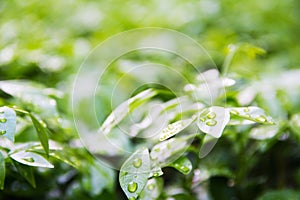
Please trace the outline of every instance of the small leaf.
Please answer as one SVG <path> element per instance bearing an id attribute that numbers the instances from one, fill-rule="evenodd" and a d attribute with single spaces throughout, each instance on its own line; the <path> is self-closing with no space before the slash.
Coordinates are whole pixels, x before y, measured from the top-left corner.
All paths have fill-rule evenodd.
<path id="1" fill-rule="evenodd" d="M 45 158 L 38 154 L 32 152 L 20 151 L 15 153 L 10 154 L 10 157 L 16 161 L 25 165 L 37 167 L 52 168 L 54 168 L 54 166 L 45 159 Z"/>
<path id="2" fill-rule="evenodd" d="M 14 136 L 16 128 L 16 114 L 14 110 L 5 106 L 6 107 L 0 107 L 0 135 L 1 135 L 7 138 L 11 141 L 14 142 Z"/>
<path id="3" fill-rule="evenodd" d="M 213 107 L 208 108 L 203 110 L 199 115 L 198 122 L 197 124 L 199 128 L 202 132 L 206 133 L 216 138 L 218 138 L 221 136 L 224 129 L 230 119 L 230 115 L 228 110 L 222 107 L 213 106 Z"/>
<path id="4" fill-rule="evenodd" d="M 122 189 L 125 193 L 129 200 L 130 199 L 137 199 L 137 198 L 145 186 L 147 182 L 150 172 L 150 160 L 149 153 L 148 149 L 147 149 L 141 148 L 143 149 L 139 149 L 134 153 L 125 161 L 120 170 L 119 179 L 120 184 Z"/>
<path id="5" fill-rule="evenodd" d="M 25 165 L 23 165 L 18 162 L 14 162 L 14 165 L 22 177 L 24 177 L 33 188 L 36 188 L 35 178 L 34 177 L 33 168 Z"/>
<path id="6" fill-rule="evenodd" d="M 140 200 L 157 200 L 160 195 L 162 191 L 163 187 L 163 183 L 161 178 L 151 178 L 153 179 L 149 179 L 144 189 L 141 193 L 139 199 Z"/>
<path id="7" fill-rule="evenodd" d="M 266 115 L 263 109 L 253 106 L 249 106 L 251 107 L 241 107 L 229 108 L 227 109 L 231 112 L 229 113 L 236 118 L 237 117 L 241 119 L 240 124 L 244 124 L 257 123 L 263 124 L 274 125 L 275 123 L 271 117 Z M 235 124 L 239 121 L 235 120 Z M 233 123 L 232 122 L 230 123 L 236 125 Z"/>
<path id="8" fill-rule="evenodd" d="M 100 131 L 106 134 L 110 133 L 111 129 L 117 125 L 120 122 L 130 113 L 135 109 L 157 94 L 157 92 L 151 89 L 148 89 L 144 91 L 129 99 L 121 104 L 114 110 L 112 112 L 106 119 L 100 129 Z"/>
<path id="9" fill-rule="evenodd" d="M 192 170 L 192 165 L 191 161 L 187 158 L 186 157 L 182 157 L 178 159 L 177 160 L 170 164 L 170 166 L 176 169 L 180 172 L 186 175 L 190 173 Z"/>
<path id="10" fill-rule="evenodd" d="M 39 139 L 45 151 L 47 156 L 49 155 L 49 149 L 48 136 L 46 126 L 44 122 L 40 121 L 31 113 L 30 112 L 30 116 L 36 130 L 38 134 Z"/>
<path id="11" fill-rule="evenodd" d="M 159 139 L 161 141 L 163 141 L 175 135 L 183 130 L 189 126 L 196 118 L 197 117 L 194 117 L 190 119 L 181 120 L 168 125 L 165 129 L 163 129 Z"/>
<path id="12" fill-rule="evenodd" d="M 5 159 L 1 152 L 0 153 L 0 189 L 2 190 L 4 189 L 5 173 Z"/>

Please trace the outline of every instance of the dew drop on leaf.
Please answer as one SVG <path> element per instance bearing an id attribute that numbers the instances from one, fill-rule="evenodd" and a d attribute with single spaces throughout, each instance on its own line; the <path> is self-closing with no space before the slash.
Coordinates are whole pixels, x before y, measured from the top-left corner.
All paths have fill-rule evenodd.
<path id="1" fill-rule="evenodd" d="M 206 125 L 211 126 L 215 126 L 217 123 L 217 121 L 215 120 L 210 120 L 206 122 Z"/>
<path id="2" fill-rule="evenodd" d="M 133 166 L 136 168 L 139 168 L 142 164 L 142 160 L 140 158 L 136 158 L 133 162 Z"/>
<path id="3" fill-rule="evenodd" d="M 266 117 L 262 116 L 260 116 L 256 118 L 255 119 L 260 122 L 264 122 L 267 121 Z"/>
<path id="4" fill-rule="evenodd" d="M 127 200 L 136 200 L 136 198 L 135 197 L 131 197 Z"/>
<path id="5" fill-rule="evenodd" d="M 154 184 L 150 184 L 147 186 L 148 190 L 152 191 L 150 190 L 152 190 L 156 187 L 155 186 Z"/>
<path id="6" fill-rule="evenodd" d="M 214 112 L 210 112 L 207 116 L 208 119 L 214 119 L 216 117 L 216 113 Z"/>
<path id="7" fill-rule="evenodd" d="M 7 132 L 5 130 L 1 130 L 0 133 L 0 135 L 3 135 Z"/>
<path id="8" fill-rule="evenodd" d="M 138 188 L 138 186 L 136 182 L 131 182 L 128 184 L 128 188 L 127 188 L 129 192 L 134 193 Z"/>
<path id="9" fill-rule="evenodd" d="M 26 157 L 28 158 L 24 158 L 22 159 L 28 162 L 34 162 L 34 159 L 31 157 Z"/>

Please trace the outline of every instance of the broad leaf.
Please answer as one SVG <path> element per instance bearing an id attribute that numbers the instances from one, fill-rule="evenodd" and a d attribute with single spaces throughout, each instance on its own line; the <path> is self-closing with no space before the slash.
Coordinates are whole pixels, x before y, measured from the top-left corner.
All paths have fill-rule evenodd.
<path id="1" fill-rule="evenodd" d="M 202 132 L 206 133 L 216 138 L 218 138 L 221 136 L 224 129 L 230 119 L 230 115 L 228 110 L 222 107 L 214 106 L 203 110 L 199 115 L 198 122 L 197 124 L 199 128 Z"/>
<path id="2" fill-rule="evenodd" d="M 175 135 L 183 130 L 189 126 L 196 118 L 197 117 L 194 117 L 190 119 L 181 120 L 168 125 L 167 127 L 163 129 L 159 139 L 161 141 L 165 140 Z"/>
<path id="3" fill-rule="evenodd" d="M 48 157 L 49 153 L 49 146 L 48 139 L 47 128 L 46 124 L 42 121 L 37 119 L 31 112 L 30 115 L 30 116 L 36 130 L 38 134 L 38 136 L 43 147 Z"/>
<path id="4" fill-rule="evenodd" d="M 274 137 L 277 133 L 279 129 L 279 127 L 275 125 L 274 126 L 268 125 L 264 125 L 266 126 L 261 126 L 252 128 L 249 134 L 249 137 L 255 139 L 259 140 L 263 140 L 268 139 Z"/>
<path id="5" fill-rule="evenodd" d="M 189 159 L 185 157 L 182 157 L 178 159 L 170 164 L 170 166 L 176 169 L 180 172 L 186 175 L 190 173 L 192 170 L 192 164 L 190 160 Z"/>
<path id="6" fill-rule="evenodd" d="M 149 179 L 144 189 L 141 193 L 139 199 L 142 200 L 157 200 L 160 195 L 162 191 L 163 187 L 163 183 L 161 178 L 151 178 L 153 179 Z"/>
<path id="7" fill-rule="evenodd" d="M 145 186 L 147 182 L 150 172 L 150 160 L 149 153 L 148 149 L 142 148 L 143 149 L 139 149 L 134 153 L 125 161 L 120 170 L 119 179 L 120 184 L 128 199 L 137 199 L 137 198 Z"/>
<path id="8" fill-rule="evenodd" d="M 10 108 L 6 107 L 0 107 L 0 135 L 1 135 L 7 138 L 13 142 L 14 142 L 14 136 L 16 128 L 16 114 L 14 110 Z"/>
<path id="9" fill-rule="evenodd" d="M 17 152 L 10 154 L 10 157 L 16 161 L 25 165 L 37 167 L 52 168 L 54 168 L 54 166 L 45 159 L 45 158 L 38 154 L 32 152 L 20 151 L 18 152 Z"/>
<path id="10" fill-rule="evenodd" d="M 5 171 L 5 159 L 1 152 L 0 153 L 0 189 L 2 190 L 4 189 L 4 185 L 5 175 L 6 174 Z"/>
<path id="11" fill-rule="evenodd" d="M 110 133 L 111 129 L 117 125 L 120 122 L 130 113 L 135 109 L 157 94 L 158 93 L 151 89 L 149 89 L 144 91 L 129 99 L 121 104 L 114 110 L 112 112 L 106 119 L 100 129 L 101 132 L 105 134 L 106 134 Z"/>

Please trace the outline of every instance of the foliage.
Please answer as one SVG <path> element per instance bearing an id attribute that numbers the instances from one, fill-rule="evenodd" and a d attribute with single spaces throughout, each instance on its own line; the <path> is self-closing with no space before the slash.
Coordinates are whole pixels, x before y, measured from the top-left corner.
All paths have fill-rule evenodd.
<path id="1" fill-rule="evenodd" d="M 0 199 L 123 199 L 127 198 L 155 199 L 298 199 L 300 183 L 300 131 L 299 36 L 300 30 L 299 1 L 294 0 L 264 1 L 203 0 L 149 1 L 127 1 L 111 0 L 98 2 L 82 0 L 76 1 L 9 1 L 0 1 Z M 159 54 L 134 52 L 123 56 L 113 63 L 113 70 L 107 71 L 108 78 L 104 80 L 105 88 L 95 92 L 96 114 L 100 124 L 92 124 L 91 114 L 84 111 L 88 105 L 82 102 L 79 109 L 84 123 L 102 133 L 89 139 L 94 150 L 93 154 L 105 159 L 119 160 L 120 173 L 102 163 L 88 152 L 81 142 L 74 123 L 70 99 L 74 77 L 84 59 L 94 47 L 112 35 L 134 28 L 153 27 L 171 28 L 186 34 L 204 46 L 215 62 L 218 70 L 205 61 L 201 61 L 201 75 L 189 69 L 189 63 L 166 53 Z M 114 89 L 114 82 L 130 67 L 151 61 L 178 69 L 189 82 L 184 83 L 168 74 L 159 74 L 152 72 L 141 72 L 175 86 L 177 90 L 175 95 L 166 88 L 155 85 L 147 85 L 140 88 L 127 98 L 131 91 L 130 87 L 141 81 L 141 74 L 134 74 L 125 81 L 121 90 L 117 90 L 111 106 L 111 93 Z M 206 85 L 214 90 L 209 96 Z M 107 140 L 124 150 L 115 148 Z M 154 132 L 161 133 L 152 138 Z M 125 135 L 121 130 L 131 133 Z"/>

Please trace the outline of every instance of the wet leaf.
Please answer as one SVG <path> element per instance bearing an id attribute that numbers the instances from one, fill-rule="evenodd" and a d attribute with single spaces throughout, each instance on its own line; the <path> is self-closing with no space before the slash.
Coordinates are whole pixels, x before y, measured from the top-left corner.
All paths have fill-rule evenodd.
<path id="1" fill-rule="evenodd" d="M 263 140 L 268 139 L 273 137 L 278 133 L 279 127 L 275 125 L 276 126 L 270 125 L 264 125 L 266 126 L 261 126 L 253 128 L 251 130 L 249 134 L 249 137 L 255 139 L 259 140 Z"/>
<path id="2" fill-rule="evenodd" d="M 129 200 L 130 199 L 137 199 L 137 198 L 145 186 L 147 182 L 150 172 L 150 160 L 149 153 L 148 149 L 142 148 L 140 149 L 139 149 L 135 152 L 125 161 L 120 170 L 119 179 L 120 184 L 122 189 L 125 193 Z"/>
<path id="3" fill-rule="evenodd" d="M 0 107 L 0 135 L 7 138 L 11 141 L 14 142 L 14 136 L 16 128 L 16 114 L 14 110 L 5 106 L 6 107 Z"/>
<path id="4" fill-rule="evenodd" d="M 11 154 L 10 153 L 10 157 L 16 161 L 25 165 L 37 167 L 52 168 L 54 168 L 54 166 L 45 159 L 45 158 L 38 154 L 32 152 L 20 151 L 19 152 L 15 152 Z"/>
<path id="5" fill-rule="evenodd" d="M 218 138 L 221 136 L 224 129 L 230 119 L 230 115 L 228 110 L 222 107 L 214 106 L 203 110 L 199 115 L 197 124 L 199 128 L 202 132 L 206 133 L 216 138 Z"/>
<path id="6" fill-rule="evenodd" d="M 192 164 L 190 160 L 189 159 L 185 157 L 182 157 L 178 159 L 170 164 L 170 166 L 176 169 L 180 172 L 186 175 L 190 173 L 192 170 Z"/>
<path id="7" fill-rule="evenodd" d="M 228 108 L 228 109 L 233 117 L 235 117 L 233 122 L 231 122 L 232 125 L 241 124 L 245 124 L 258 123 L 263 124 L 274 125 L 275 123 L 271 117 L 265 114 L 264 110 L 258 107 L 252 106 L 248 107 L 242 107 Z M 240 122 L 236 119 L 237 117 L 240 118 Z"/>
<path id="8" fill-rule="evenodd" d="M 183 130 L 189 126 L 196 118 L 197 117 L 194 117 L 190 119 L 181 120 L 168 125 L 167 127 L 163 129 L 160 135 L 159 141 L 163 141 L 175 135 Z"/>
<path id="9" fill-rule="evenodd" d="M 161 142 L 156 145 L 151 149 L 150 156 L 154 163 L 159 166 L 162 167 L 169 165 L 170 163 L 174 161 L 186 150 L 188 142 L 187 140 L 179 138 L 171 138 L 171 139 Z"/>

